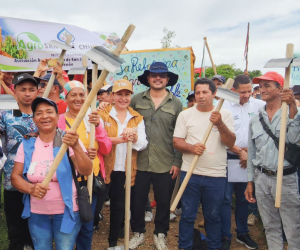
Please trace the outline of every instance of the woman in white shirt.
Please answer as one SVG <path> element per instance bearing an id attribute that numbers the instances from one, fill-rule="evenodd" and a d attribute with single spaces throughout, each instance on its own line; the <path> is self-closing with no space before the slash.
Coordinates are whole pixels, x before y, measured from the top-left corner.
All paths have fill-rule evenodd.
<path id="1" fill-rule="evenodd" d="M 117 246 L 117 242 L 120 230 L 122 229 L 124 223 L 125 207 L 125 188 L 124 190 L 126 176 L 125 169 L 126 162 L 127 142 L 132 140 L 132 168 L 131 185 L 134 185 L 137 168 L 137 152 L 145 149 L 148 143 L 146 138 L 145 127 L 143 117 L 129 106 L 131 100 L 131 96 L 133 92 L 131 83 L 124 79 L 122 79 L 115 82 L 112 89 L 114 105 L 107 105 L 104 109 L 99 111 L 99 114 L 110 139 L 111 139 L 113 146 L 110 154 L 105 156 L 104 157 L 106 175 L 105 182 L 110 187 L 110 222 L 109 245 L 109 249 L 114 249 L 113 247 Z"/>

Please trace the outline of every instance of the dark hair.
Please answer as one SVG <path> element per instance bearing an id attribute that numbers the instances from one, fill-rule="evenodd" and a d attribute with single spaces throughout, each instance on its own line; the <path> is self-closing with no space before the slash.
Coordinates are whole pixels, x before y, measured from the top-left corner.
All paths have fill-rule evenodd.
<path id="1" fill-rule="evenodd" d="M 214 82 L 210 79 L 206 78 L 198 78 L 195 83 L 194 86 L 194 90 L 196 93 L 196 86 L 200 84 L 205 84 L 209 85 L 209 89 L 210 89 L 213 95 L 216 91 L 216 86 Z"/>
<path id="2" fill-rule="evenodd" d="M 240 84 L 247 84 L 251 83 L 251 79 L 247 76 L 242 74 L 243 75 L 240 75 L 236 76 L 234 80 L 233 87 L 234 89 L 238 89 Z"/>

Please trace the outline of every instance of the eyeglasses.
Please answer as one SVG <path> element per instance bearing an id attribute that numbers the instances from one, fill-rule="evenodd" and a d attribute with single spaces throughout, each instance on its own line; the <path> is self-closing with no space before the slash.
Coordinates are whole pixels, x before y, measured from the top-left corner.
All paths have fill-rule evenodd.
<path id="1" fill-rule="evenodd" d="M 44 87 L 48 84 L 44 83 L 41 83 L 37 86 L 40 88 L 46 88 Z"/>
<path id="2" fill-rule="evenodd" d="M 151 73 L 148 75 L 152 78 L 157 78 L 159 76 L 161 78 L 167 78 L 168 76 L 168 74 L 166 73 Z"/>

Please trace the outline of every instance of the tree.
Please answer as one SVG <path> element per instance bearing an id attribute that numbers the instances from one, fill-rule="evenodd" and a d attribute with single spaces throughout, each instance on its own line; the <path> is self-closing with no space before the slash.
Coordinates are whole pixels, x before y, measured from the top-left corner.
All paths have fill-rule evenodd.
<path id="1" fill-rule="evenodd" d="M 234 78 L 233 79 L 238 75 L 245 74 L 243 73 L 245 72 L 238 68 L 235 68 L 235 64 L 223 64 L 216 66 L 217 74 L 219 75 L 223 75 L 226 79 L 230 78 Z M 252 79 L 258 76 L 261 76 L 262 74 L 263 73 L 259 70 L 255 70 L 251 71 L 248 71 L 249 75 L 250 78 Z M 212 67 L 208 67 L 210 68 L 206 68 L 205 73 L 205 77 L 207 78 L 211 78 L 215 75 L 213 70 Z M 196 76 L 194 77 L 199 77 L 199 73 L 198 76 L 194 75 Z"/>
<path id="2" fill-rule="evenodd" d="M 175 31 L 172 31 L 168 30 L 165 26 L 163 30 L 164 34 L 165 34 L 161 40 L 162 48 L 170 48 L 172 43 L 172 40 L 176 35 Z"/>

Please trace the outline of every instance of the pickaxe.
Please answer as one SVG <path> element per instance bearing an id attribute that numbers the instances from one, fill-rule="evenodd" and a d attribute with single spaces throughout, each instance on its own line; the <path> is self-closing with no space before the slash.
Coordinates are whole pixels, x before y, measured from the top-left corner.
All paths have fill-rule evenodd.
<path id="1" fill-rule="evenodd" d="M 101 74 L 84 103 L 73 124 L 70 130 L 75 132 L 78 128 L 93 100 L 96 96 L 98 91 L 102 86 L 105 80 L 109 73 L 105 66 L 101 64 L 101 66 L 105 69 L 103 70 L 102 70 Z M 110 54 L 106 53 L 106 54 L 105 58 L 109 58 L 109 60 L 119 59 L 119 55 L 131 36 L 135 28 L 135 26 L 134 25 L 130 25 L 127 29 L 121 40 L 118 45 L 114 52 Z M 42 183 L 42 184 L 47 185 L 49 184 L 57 168 L 68 148 L 67 144 L 63 143 L 58 153 L 53 162 L 52 166 L 51 166 L 49 171 Z M 114 69 L 116 70 L 119 68 L 117 67 Z M 116 63 L 120 60 L 117 60 L 116 62 Z M 99 56 L 101 56 L 100 53 Z"/>
<path id="2" fill-rule="evenodd" d="M 70 50 L 72 47 L 70 44 L 72 39 L 72 35 L 68 35 L 65 43 L 63 43 L 53 40 L 52 40 L 48 43 L 51 45 L 62 49 L 61 53 L 59 57 L 58 62 L 61 64 L 63 64 L 63 61 L 66 51 Z M 55 74 L 52 74 L 50 79 L 44 92 L 43 97 L 45 97 L 47 98 L 53 85 L 53 83 L 55 79 Z"/>
<path id="3" fill-rule="evenodd" d="M 275 207 L 279 208 L 281 204 L 282 187 L 283 169 L 285 149 L 286 134 L 287 120 L 287 113 L 288 107 L 286 102 L 282 102 L 281 111 L 281 122 L 279 142 L 278 166 L 277 173 L 276 195 L 275 200 Z M 294 44 L 287 44 L 286 51 L 286 58 L 274 59 L 269 60 L 264 67 L 267 68 L 285 68 L 285 79 L 283 89 L 289 89 L 291 72 L 291 65 L 293 62 L 293 66 L 300 66 L 300 58 L 293 58 Z"/>
<path id="4" fill-rule="evenodd" d="M 234 82 L 233 79 L 229 78 L 226 83 L 224 88 L 219 87 L 216 95 L 220 98 L 218 103 L 214 111 L 220 111 L 222 107 L 223 103 L 225 99 L 232 102 L 239 104 L 240 100 L 239 94 L 236 93 L 229 90 L 232 88 Z M 176 196 L 170 208 L 171 212 L 174 212 L 183 193 L 192 175 L 195 168 L 200 157 L 199 155 L 195 155 L 191 165 L 186 175 Z M 201 143 L 205 145 L 209 136 L 213 126 L 213 122 L 210 122 L 201 142 Z"/>

